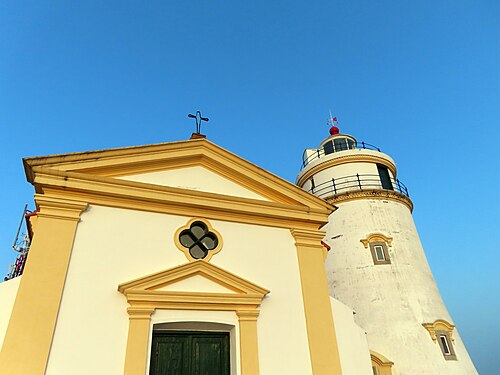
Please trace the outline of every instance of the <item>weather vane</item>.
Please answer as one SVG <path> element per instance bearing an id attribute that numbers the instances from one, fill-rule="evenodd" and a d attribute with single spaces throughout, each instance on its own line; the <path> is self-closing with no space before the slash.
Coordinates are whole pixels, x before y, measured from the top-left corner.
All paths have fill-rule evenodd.
<path id="1" fill-rule="evenodd" d="M 331 109 L 329 113 L 330 115 L 330 116 L 327 122 L 327 125 L 332 126 L 334 126 L 339 123 L 338 122 L 337 117 L 333 117 L 332 114 Z"/>
<path id="2" fill-rule="evenodd" d="M 208 122 L 209 120 L 210 119 L 206 117 L 202 117 L 201 112 L 197 110 L 195 115 L 191 114 L 188 114 L 189 119 L 190 118 L 194 118 L 196 122 L 196 134 L 202 134 L 200 133 L 201 129 L 201 125 L 202 121 Z"/>
<path id="3" fill-rule="evenodd" d="M 328 122 L 327 120 L 327 124 L 331 126 L 330 131 L 330 135 L 332 136 L 338 134 L 339 134 L 339 129 L 337 126 L 339 123 L 337 119 L 337 117 L 333 117 L 330 109 L 330 116 Z"/>

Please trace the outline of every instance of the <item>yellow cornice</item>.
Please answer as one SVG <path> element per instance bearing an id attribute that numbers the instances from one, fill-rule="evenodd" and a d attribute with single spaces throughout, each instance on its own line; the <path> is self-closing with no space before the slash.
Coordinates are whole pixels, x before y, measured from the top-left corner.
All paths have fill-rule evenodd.
<path id="1" fill-rule="evenodd" d="M 337 156 L 331 159 L 322 162 L 317 164 L 306 171 L 301 175 L 297 181 L 297 185 L 302 186 L 310 178 L 314 175 L 326 169 L 339 165 L 351 163 L 367 162 L 370 163 L 377 163 L 385 165 L 392 173 L 393 177 L 396 178 L 396 168 L 395 164 L 386 158 L 380 156 L 365 154 L 350 154 L 352 155 Z"/>
<path id="2" fill-rule="evenodd" d="M 325 232 L 320 230 L 307 230 L 295 228 L 292 228 L 291 231 L 292 236 L 294 237 L 296 246 L 304 246 L 323 249 L 321 242 L 325 236 Z"/>
<path id="3" fill-rule="evenodd" d="M 118 286 L 118 290 L 125 295 L 129 304 L 134 308 L 158 309 L 218 310 L 225 311 L 251 311 L 257 309 L 263 299 L 270 291 L 214 265 L 201 260 L 195 261 L 124 283 Z M 161 288 L 195 276 L 201 276 L 221 286 L 235 293 L 190 292 L 186 291 L 166 291 Z"/>
<path id="4" fill-rule="evenodd" d="M 68 172 L 79 172 L 83 174 L 104 177 L 114 177 L 196 165 L 200 165 L 272 201 L 306 206 L 314 208 L 326 208 L 331 210 L 336 209 L 320 199 L 306 192 L 287 181 L 204 139 L 186 141 L 100 151 L 32 158 L 27 158 L 23 160 L 28 181 L 35 183 L 35 173 L 47 170 L 58 171 L 62 175 Z"/>
<path id="5" fill-rule="evenodd" d="M 384 200 L 390 200 L 398 202 L 404 204 L 412 213 L 413 209 L 413 203 L 409 197 L 396 191 L 391 190 L 377 189 L 365 189 L 361 190 L 355 190 L 335 195 L 327 198 L 326 201 L 333 205 L 340 203 L 357 200 L 375 199 Z"/>
<path id="6" fill-rule="evenodd" d="M 423 323 L 422 325 L 429 333 L 433 341 L 436 342 L 437 338 L 436 333 L 437 330 L 440 330 L 448 332 L 450 337 L 453 342 L 454 340 L 453 335 L 453 331 L 455 327 L 456 326 L 442 319 L 438 319 L 432 323 Z"/>
<path id="7" fill-rule="evenodd" d="M 394 362 L 391 361 L 384 356 L 377 352 L 370 350 L 370 352 L 371 360 L 381 367 L 392 367 L 393 364 L 394 366 Z"/>
<path id="8" fill-rule="evenodd" d="M 118 290 L 126 296 L 132 292 L 137 293 L 150 292 L 164 287 L 196 275 L 200 275 L 224 287 L 242 295 L 257 295 L 261 297 L 269 293 L 269 290 L 261 287 L 232 273 L 214 265 L 200 260 L 188 263 L 169 269 L 139 278 L 119 285 Z M 162 293 L 169 293 L 174 296 L 179 293 L 175 292 L 166 292 L 162 291 Z"/>
<path id="9" fill-rule="evenodd" d="M 370 350 L 370 354 L 372 366 L 376 367 L 376 373 L 379 375 L 391 375 L 392 373 L 392 367 L 394 364 L 393 362 L 389 360 L 381 354 L 374 351 Z"/>
<path id="10" fill-rule="evenodd" d="M 294 226 L 318 228 L 327 223 L 331 205 L 315 208 L 218 194 L 123 180 L 72 172 L 55 171 L 51 169 L 37 167 L 34 183 L 39 193 L 48 194 L 54 197 L 70 199 L 87 202 L 91 204 L 145 211 L 193 216 L 270 226 L 289 228 Z"/>
<path id="11" fill-rule="evenodd" d="M 393 238 L 391 237 L 386 236 L 380 233 L 373 233 L 369 235 L 368 234 L 367 238 L 359 240 L 361 241 L 366 249 L 367 247 L 368 249 L 369 243 L 376 242 L 384 242 L 390 247 L 392 246 L 392 242 Z"/>
<path id="12" fill-rule="evenodd" d="M 89 206 L 86 202 L 47 196 L 36 193 L 34 198 L 38 212 L 37 213 L 37 217 L 45 217 L 59 219 L 79 221 L 81 213 Z"/>

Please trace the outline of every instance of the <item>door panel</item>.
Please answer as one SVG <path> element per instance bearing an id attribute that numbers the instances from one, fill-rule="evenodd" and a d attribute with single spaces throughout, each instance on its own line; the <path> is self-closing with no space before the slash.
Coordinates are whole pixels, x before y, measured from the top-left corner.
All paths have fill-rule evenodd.
<path id="1" fill-rule="evenodd" d="M 190 332 L 168 331 L 154 332 L 151 355 L 150 375 L 229 375 L 229 334 L 222 332 Z"/>

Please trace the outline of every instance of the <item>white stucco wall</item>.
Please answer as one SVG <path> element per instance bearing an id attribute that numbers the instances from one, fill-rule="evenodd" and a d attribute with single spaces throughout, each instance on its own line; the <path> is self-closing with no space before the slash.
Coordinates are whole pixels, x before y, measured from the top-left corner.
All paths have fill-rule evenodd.
<path id="1" fill-rule="evenodd" d="M 475 369 L 455 328 L 454 334 L 457 338 L 454 347 L 459 361 L 445 361 L 438 344 L 432 341 L 428 332 L 421 323 L 431 323 L 438 319 L 452 320 L 443 302 L 429 267 L 409 209 L 401 203 L 393 201 L 364 199 L 336 204 L 338 208 L 330 217 L 330 221 L 326 228 L 326 240 L 332 247 L 326 260 L 327 275 L 331 294 L 356 311 L 355 319 L 367 332 L 370 349 L 380 353 L 395 363 L 393 374 L 476 374 Z M 372 233 L 380 233 L 393 238 L 392 247 L 388 247 L 391 264 L 374 265 L 370 250 L 365 248 L 360 241 Z"/>
<path id="2" fill-rule="evenodd" d="M 369 350 L 366 333 L 362 328 L 355 323 L 353 310 L 335 298 L 331 297 L 332 313 L 334 321 L 341 362 L 342 372 L 343 375 L 373 375 Z"/>
<path id="3" fill-rule="evenodd" d="M 327 155 L 323 155 L 319 158 L 314 159 L 303 168 L 299 173 L 297 177 L 297 181 L 308 171 L 318 165 L 334 159 L 340 159 L 346 156 L 360 156 L 365 155 L 370 156 L 374 156 L 385 159 L 390 163 L 396 165 L 393 159 L 385 153 L 377 151 L 365 149 L 353 149 L 332 153 Z M 333 169 L 345 166 L 348 166 L 354 163 L 347 163 L 335 166 Z M 357 169 L 351 169 L 355 172 L 348 174 L 362 173 L 354 171 Z M 374 165 L 376 163 L 370 163 Z"/>
<path id="4" fill-rule="evenodd" d="M 332 187 L 332 178 L 334 178 L 337 189 L 337 193 L 342 193 L 350 191 L 360 190 L 356 174 L 360 174 L 361 185 L 363 189 L 373 189 L 382 188 L 376 163 L 356 162 L 341 165 L 320 171 L 314 175 L 315 189 L 315 194 L 319 195 L 324 198 L 326 193 L 328 197 L 335 193 Z M 311 187 L 311 179 L 309 179 L 301 186 L 305 190 L 310 191 Z M 393 178 L 392 172 L 389 171 L 389 175 Z M 323 182 L 327 185 L 322 186 Z"/>
<path id="5" fill-rule="evenodd" d="M 138 174 L 119 177 L 120 179 L 138 182 L 142 182 L 164 186 L 168 186 L 201 191 L 228 195 L 261 200 L 268 200 L 268 199 L 225 178 L 201 166 L 192 166 L 183 168 Z"/>
<path id="6" fill-rule="evenodd" d="M 17 292 L 22 276 L 20 276 L 13 279 L 6 281 L 0 282 L 0 348 L 2 347 L 4 339 L 10 318 Z"/>
<path id="7" fill-rule="evenodd" d="M 127 305 L 125 297 L 116 290 L 119 284 L 182 264 L 188 261 L 180 250 L 174 245 L 173 234 L 191 218 L 120 209 L 92 206 L 82 216 L 77 231 L 47 370 L 47 375 L 70 374 L 119 374 L 123 372 L 128 325 Z M 270 294 L 263 301 L 258 323 L 259 357 L 261 374 L 311 374 L 311 370 L 297 259 L 293 238 L 288 230 L 212 220 L 211 224 L 223 237 L 224 246 L 220 253 L 213 256 L 211 263 L 270 290 Z M 234 315 L 229 318 L 227 313 L 199 314 L 205 321 L 226 323 L 236 325 Z M 154 322 L 183 320 L 178 312 L 163 311 L 153 314 Z M 192 288 L 194 284 L 203 281 L 198 279 L 186 284 L 186 288 Z M 190 312 L 184 319 L 189 320 L 194 319 Z"/>

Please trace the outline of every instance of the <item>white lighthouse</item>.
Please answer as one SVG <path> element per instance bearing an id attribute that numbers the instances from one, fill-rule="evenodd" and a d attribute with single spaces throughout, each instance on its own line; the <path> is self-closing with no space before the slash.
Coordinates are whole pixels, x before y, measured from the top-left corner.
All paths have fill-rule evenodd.
<path id="1" fill-rule="evenodd" d="M 303 167 L 297 178 L 297 185 L 339 208 L 331 214 L 327 225 L 325 241 L 331 248 L 325 262 L 330 294 L 355 310 L 355 320 L 366 331 L 374 373 L 379 375 L 388 374 L 478 374 L 474 366 L 441 297 L 425 256 L 412 216 L 413 205 L 406 187 L 397 177 L 396 165 L 393 159 L 376 147 L 357 140 L 349 135 L 341 134 L 333 122 L 329 137 L 322 141 L 317 149 L 306 149 L 303 156 Z"/>

